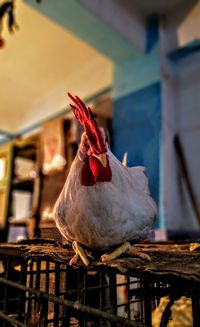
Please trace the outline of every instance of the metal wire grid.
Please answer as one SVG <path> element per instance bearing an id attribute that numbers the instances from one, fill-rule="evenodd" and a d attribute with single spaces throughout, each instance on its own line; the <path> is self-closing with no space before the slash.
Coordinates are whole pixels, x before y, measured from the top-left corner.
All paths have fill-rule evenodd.
<path id="1" fill-rule="evenodd" d="M 5 327 L 9 326 L 52 327 L 98 327 L 147 326 L 152 326 L 152 310 L 158 306 L 161 297 L 170 294 L 175 294 L 175 290 L 172 285 L 163 282 L 147 280 L 136 277 L 131 277 L 124 275 L 120 275 L 113 271 L 107 269 L 97 268 L 91 269 L 71 267 L 58 262 L 54 262 L 49 259 L 42 259 L 36 258 L 28 260 L 18 259 L 8 255 L 4 260 L 4 271 L 1 275 L 0 280 L 1 287 L 0 296 L 0 326 Z M 196 310 L 199 308 L 199 297 L 197 293 L 192 293 L 195 321 L 199 321 L 199 315 Z M 170 315 L 166 311 L 167 315 L 161 320 L 161 326 L 166 326 Z"/>
<path id="2" fill-rule="evenodd" d="M 145 318 L 147 308 L 142 298 L 137 291 L 142 287 L 141 282 L 136 278 L 120 275 L 113 272 L 100 269 L 87 269 L 70 267 L 47 259 L 19 260 L 16 263 L 16 259 L 9 256 L 4 261 L 5 272 L 0 278 L 1 288 L 0 307 L 1 327 L 13 325 L 13 320 L 16 326 L 105 326 L 147 326 Z"/>

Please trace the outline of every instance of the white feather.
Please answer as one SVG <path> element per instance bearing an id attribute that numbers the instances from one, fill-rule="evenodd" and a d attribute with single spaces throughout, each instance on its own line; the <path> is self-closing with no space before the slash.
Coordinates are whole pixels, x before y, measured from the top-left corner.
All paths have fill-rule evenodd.
<path id="1" fill-rule="evenodd" d="M 127 241 L 145 239 L 151 230 L 157 211 L 155 203 L 149 194 L 148 184 L 148 180 L 144 173 L 144 167 L 125 167 L 108 149 L 108 154 L 110 165 L 112 172 L 112 178 L 111 182 L 99 182 L 92 186 L 85 186 L 81 185 L 80 175 L 83 164 L 77 155 L 72 165 L 64 187 L 55 205 L 54 212 L 55 219 L 57 226 L 64 237 L 69 240 L 79 242 L 89 247 L 99 249 L 104 249 L 121 243 Z"/>

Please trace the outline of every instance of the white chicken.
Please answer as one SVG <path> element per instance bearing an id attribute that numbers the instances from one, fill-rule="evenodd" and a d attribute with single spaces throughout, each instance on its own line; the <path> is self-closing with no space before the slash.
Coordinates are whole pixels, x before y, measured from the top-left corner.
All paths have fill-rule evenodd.
<path id="1" fill-rule="evenodd" d="M 112 154 L 107 145 L 103 129 L 98 128 L 91 109 L 84 104 L 78 97 L 74 97 L 69 94 L 69 96 L 74 103 L 71 107 L 76 117 L 83 126 L 85 131 L 82 137 L 78 152 L 73 162 L 65 184 L 61 193 L 54 207 L 54 215 L 57 226 L 64 238 L 73 242 L 73 246 L 76 253 L 75 262 L 80 254 L 82 258 L 82 249 L 78 244 L 82 244 L 92 249 L 105 250 L 113 246 L 117 246 L 126 242 L 121 248 L 126 250 L 129 245 L 128 241 L 132 241 L 136 242 L 145 239 L 151 231 L 155 218 L 157 210 L 155 203 L 149 194 L 148 184 L 148 180 L 144 173 L 144 167 L 126 167 Z M 104 255 L 101 260 L 111 260 L 113 256 L 109 257 Z M 83 258 L 84 264 L 88 264 L 88 260 Z"/>

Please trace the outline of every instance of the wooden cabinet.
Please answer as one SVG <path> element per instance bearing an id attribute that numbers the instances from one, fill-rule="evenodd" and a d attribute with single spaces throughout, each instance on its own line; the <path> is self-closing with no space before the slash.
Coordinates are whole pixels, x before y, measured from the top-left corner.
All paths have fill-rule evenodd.
<path id="1" fill-rule="evenodd" d="M 9 159 L 9 176 L 7 198 L 7 208 L 4 215 L 4 221 L 7 234 L 6 240 L 11 243 L 24 238 L 38 237 L 53 238 L 59 239 L 60 235 L 55 225 L 52 215 L 52 211 L 55 203 L 61 191 L 78 147 L 79 133 L 74 124 L 74 120 L 68 119 L 61 119 L 63 133 L 62 140 L 64 147 L 63 157 L 65 164 L 61 169 L 56 169 L 55 162 L 51 169 L 47 172 L 43 170 L 45 162 L 43 135 L 43 128 L 37 134 L 17 139 L 12 142 L 12 154 Z M 47 140 L 51 146 L 54 141 L 55 130 L 52 128 L 50 136 Z M 53 151 L 51 147 L 49 152 Z"/>
<path id="2" fill-rule="evenodd" d="M 81 133 L 79 130 L 79 127 L 77 123 L 74 119 L 63 119 L 62 124 L 63 129 L 64 145 L 64 150 L 63 155 L 65 160 L 65 164 L 62 169 L 52 169 L 47 173 L 42 172 L 42 180 L 40 192 L 40 223 L 39 221 L 40 236 L 43 238 L 53 238 L 57 240 L 61 240 L 61 235 L 57 229 L 52 215 L 53 208 L 56 201 L 63 187 L 72 163 L 77 151 Z"/>
<path id="3" fill-rule="evenodd" d="M 9 204 L 7 212 L 7 241 L 11 242 L 26 238 L 35 236 L 36 232 L 36 226 L 38 214 L 40 187 L 40 172 L 39 145 L 39 134 L 36 134 L 29 137 L 26 137 L 15 140 L 12 144 L 12 151 L 11 176 L 9 194 Z"/>

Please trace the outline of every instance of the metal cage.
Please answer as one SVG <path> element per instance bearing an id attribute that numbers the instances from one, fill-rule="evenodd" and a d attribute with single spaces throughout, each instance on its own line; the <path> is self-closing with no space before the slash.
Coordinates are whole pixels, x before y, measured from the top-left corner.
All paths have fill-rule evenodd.
<path id="1" fill-rule="evenodd" d="M 101 265 L 97 265 L 88 268 L 84 267 L 72 267 L 65 263 L 55 260 L 47 256 L 42 257 L 38 256 L 20 256 L 10 251 L 6 254 L 1 254 L 1 258 L 2 270 L 0 278 L 1 289 L 0 296 L 0 326 L 38 326 L 87 327 L 141 326 L 152 326 L 153 314 L 160 304 L 163 297 L 169 296 L 169 300 L 162 313 L 160 319 L 160 326 L 166 327 L 171 314 L 170 309 L 174 302 L 182 296 L 185 296 L 193 300 L 190 304 L 193 309 L 193 326 L 198 326 L 199 320 L 199 290 L 195 285 L 195 290 L 185 283 L 180 283 L 178 280 L 169 282 L 150 276 L 147 278 L 137 273 L 125 274 L 120 274 L 116 269 Z"/>

